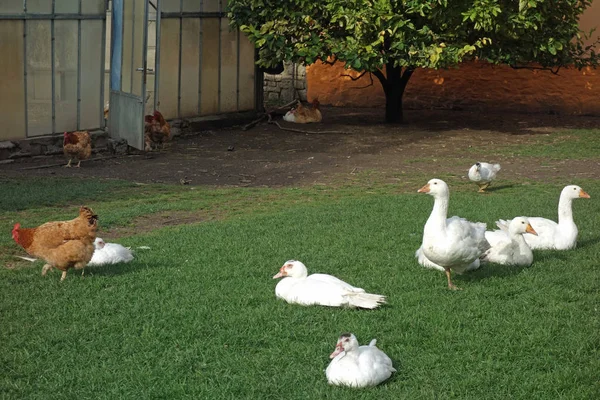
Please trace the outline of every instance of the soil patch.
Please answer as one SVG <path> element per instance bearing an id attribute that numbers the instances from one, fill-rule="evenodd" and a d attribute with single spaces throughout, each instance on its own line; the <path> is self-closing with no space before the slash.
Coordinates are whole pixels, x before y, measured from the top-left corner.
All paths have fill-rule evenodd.
<path id="1" fill-rule="evenodd" d="M 378 109 L 348 109 L 323 107 L 324 121 L 319 124 L 302 125 L 279 122 L 284 126 L 315 131 L 316 133 L 286 132 L 271 124 L 261 124 L 245 132 L 238 127 L 202 131 L 177 138 L 163 151 L 82 163 L 81 169 L 56 167 L 40 169 L 22 169 L 63 161 L 63 156 L 21 159 L 11 164 L 0 165 L 0 177 L 42 176 L 115 178 L 146 183 L 180 184 L 182 179 L 192 185 L 229 186 L 264 186 L 273 187 L 339 183 L 356 180 L 361 172 L 376 171 L 382 182 L 392 183 L 412 174 L 439 176 L 450 174 L 465 175 L 470 165 L 478 160 L 502 163 L 504 179 L 548 180 L 596 177 L 600 174 L 600 163 L 571 160 L 522 159 L 506 156 L 489 157 L 496 145 L 533 143 L 539 136 L 561 129 L 580 128 L 600 128 L 600 118 L 594 117 L 529 114 L 503 114 L 457 111 L 430 110 L 406 111 L 407 123 L 398 125 L 383 125 L 383 111 Z M 490 147 L 490 152 L 477 153 L 468 149 Z M 341 133 L 328 133 L 324 131 L 338 131 Z"/>

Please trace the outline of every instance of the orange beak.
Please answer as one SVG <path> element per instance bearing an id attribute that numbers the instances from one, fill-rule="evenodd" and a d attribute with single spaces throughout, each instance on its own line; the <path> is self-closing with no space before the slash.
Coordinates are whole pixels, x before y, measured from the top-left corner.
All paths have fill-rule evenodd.
<path id="1" fill-rule="evenodd" d="M 285 267 L 281 267 L 280 270 L 280 272 L 273 276 L 273 279 L 276 279 L 287 276 L 287 274 L 285 270 Z"/>
<path id="2" fill-rule="evenodd" d="M 590 198 L 590 195 L 585 192 L 586 191 L 580 190 L 579 197 L 582 198 Z"/>
<path id="3" fill-rule="evenodd" d="M 429 183 L 427 184 L 417 191 L 419 193 L 429 193 L 430 191 L 430 185 Z"/>
<path id="4" fill-rule="evenodd" d="M 526 232 L 537 236 L 538 235 L 537 233 L 529 223 L 526 228 Z"/>

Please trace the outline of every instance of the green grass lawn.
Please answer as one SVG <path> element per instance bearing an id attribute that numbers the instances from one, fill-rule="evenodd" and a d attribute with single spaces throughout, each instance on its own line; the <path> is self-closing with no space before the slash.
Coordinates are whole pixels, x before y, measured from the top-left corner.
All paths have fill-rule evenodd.
<path id="1" fill-rule="evenodd" d="M 194 210 L 207 216 L 206 222 L 154 230 L 118 240 L 126 246 L 151 246 L 129 264 L 87 268 L 84 280 L 72 270 L 62 284 L 57 271 L 41 278 L 41 262 L 0 269 L 0 398 L 146 399 L 164 398 L 231 399 L 417 399 L 450 398 L 483 399 L 599 399 L 600 341 L 599 301 L 600 255 L 600 181 L 578 182 L 593 198 L 574 201 L 574 215 L 580 231 L 578 250 L 535 252 L 535 263 L 527 269 L 490 265 L 454 280 L 464 291 L 447 291 L 444 274 L 418 267 L 414 255 L 434 199 L 415 192 L 428 179 L 424 179 L 408 194 L 392 186 L 284 189 L 209 189 L 152 185 L 140 186 L 118 181 L 5 181 L 0 199 L 0 263 L 14 261 L 13 254 L 25 254 L 11 241 L 10 231 L 16 220 L 29 227 L 54 219 L 71 219 L 80 204 L 91 205 L 100 216 L 101 229 L 128 225 L 138 216 L 173 210 Z M 373 311 L 294 306 L 275 299 L 273 276 L 286 259 L 301 259 L 311 272 L 329 273 L 371 292 L 387 295 L 389 304 Z M 492 225 L 496 219 L 528 214 L 556 219 L 558 195 L 563 186 L 510 183 L 488 195 L 477 194 L 474 185 L 447 178 L 451 190 L 450 213 Z M 379 347 L 391 357 L 398 371 L 387 383 L 372 389 L 354 390 L 328 386 L 324 372 L 340 332 L 354 332 L 362 345 L 377 337 Z"/>

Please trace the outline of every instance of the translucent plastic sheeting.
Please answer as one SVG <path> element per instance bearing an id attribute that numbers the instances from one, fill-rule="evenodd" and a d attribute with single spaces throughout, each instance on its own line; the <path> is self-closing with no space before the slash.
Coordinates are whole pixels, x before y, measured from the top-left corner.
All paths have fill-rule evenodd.
<path id="1" fill-rule="evenodd" d="M 27 79 L 27 116 L 28 136 L 37 136 L 52 133 L 52 77 L 51 70 L 52 66 L 51 51 L 51 25 L 49 20 L 31 20 L 26 22 L 27 41 L 26 46 L 27 59 L 26 63 Z"/>
<path id="2" fill-rule="evenodd" d="M 59 1 L 55 1 L 55 13 L 79 13 L 79 0 L 57 0 Z M 89 0 L 84 0 L 87 1 L 91 1 Z"/>
<path id="3" fill-rule="evenodd" d="M 131 93 L 137 96 L 142 96 L 143 71 L 142 72 L 143 67 L 144 43 L 144 4 L 147 0 L 135 0 L 135 11 L 134 24 L 132 28 L 134 32 L 133 54 L 132 89 Z"/>
<path id="4" fill-rule="evenodd" d="M 54 22 L 55 38 L 54 70 L 55 76 L 54 96 L 55 106 L 55 132 L 72 131 L 77 130 L 77 89 L 78 45 L 78 23 L 74 20 L 57 20 Z"/>
<path id="5" fill-rule="evenodd" d="M 82 14 L 104 14 L 105 10 L 104 9 L 104 0 L 82 0 L 81 5 L 81 10 Z"/>
<path id="6" fill-rule="evenodd" d="M 200 115 L 206 115 L 215 114 L 219 112 L 219 38 L 220 34 L 219 29 L 219 18 L 207 18 L 202 20 L 201 53 L 201 71 L 200 75 L 201 83 L 200 108 Z"/>
<path id="7" fill-rule="evenodd" d="M 0 22 L 0 56 L 0 71 L 2 71 L 2 76 L 0 80 L 0 114 L 0 140 L 25 138 L 26 134 L 25 127 L 25 122 L 24 75 L 23 42 L 23 36 L 24 22 L 17 20 L 4 20 Z"/>
<path id="8" fill-rule="evenodd" d="M 255 69 L 254 56 L 255 48 L 254 46 L 245 35 L 240 33 L 239 56 L 240 61 L 239 68 L 239 80 L 238 107 L 239 111 L 253 110 L 255 107 Z"/>
<path id="9" fill-rule="evenodd" d="M 202 2 L 198 0 L 183 0 L 183 4 L 182 11 L 187 12 L 197 12 L 201 11 L 201 6 Z"/>
<path id="10" fill-rule="evenodd" d="M 162 12 L 180 12 L 180 7 L 181 5 L 180 0 L 162 0 L 161 2 L 161 6 Z M 200 3 L 200 0 L 198 0 L 195 2 Z"/>
<path id="11" fill-rule="evenodd" d="M 221 26 L 221 55 L 220 66 L 221 70 L 220 79 L 220 112 L 233 112 L 237 110 L 238 58 L 238 35 L 237 31 L 230 29 L 228 19 L 222 19 Z"/>
<path id="12" fill-rule="evenodd" d="M 183 19 L 182 30 L 181 82 L 180 117 L 189 117 L 198 115 L 199 93 L 199 69 L 200 62 L 199 58 L 200 50 L 200 19 L 194 18 Z"/>
<path id="13" fill-rule="evenodd" d="M 203 8 L 202 11 L 205 12 L 216 12 L 220 11 L 220 0 L 204 0 L 203 4 Z"/>
<path id="14" fill-rule="evenodd" d="M 176 118 L 178 113 L 178 85 L 179 63 L 179 49 L 180 43 L 179 39 L 180 19 L 161 19 L 160 57 L 159 88 L 158 99 L 160 103 L 159 109 L 165 118 Z"/>
<path id="15" fill-rule="evenodd" d="M 132 89 L 132 74 L 133 62 L 132 58 L 133 52 L 133 24 L 134 14 L 133 16 L 134 8 L 134 1 L 124 1 L 123 24 L 123 34 L 122 55 L 123 55 L 121 63 L 121 91 L 128 93 L 131 93 Z"/>
<path id="16" fill-rule="evenodd" d="M 23 4 L 23 0 L 1 0 L 0 3 L 0 13 L 15 14 L 23 13 L 24 9 Z"/>
<path id="17" fill-rule="evenodd" d="M 81 24 L 81 39 L 82 47 L 81 52 L 80 87 L 81 98 L 80 107 L 80 128 L 85 129 L 95 128 L 102 126 L 100 114 L 101 102 L 100 94 L 101 88 L 101 79 L 103 79 L 101 60 L 101 54 L 96 46 L 87 46 L 86 43 L 101 43 L 102 33 L 102 20 L 92 20 Z"/>
<path id="18" fill-rule="evenodd" d="M 30 13 L 44 13 L 51 14 L 52 12 L 52 0 L 27 0 L 27 12 Z"/>

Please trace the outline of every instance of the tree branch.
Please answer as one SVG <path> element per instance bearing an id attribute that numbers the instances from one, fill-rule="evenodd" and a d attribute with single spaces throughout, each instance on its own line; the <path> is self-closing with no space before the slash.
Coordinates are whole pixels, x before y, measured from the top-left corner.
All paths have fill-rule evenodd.
<path id="1" fill-rule="evenodd" d="M 333 65 L 338 62 L 337 56 L 333 56 L 333 61 L 329 61 L 328 59 L 321 59 L 321 62 L 324 64 L 329 65 Z"/>
<path id="2" fill-rule="evenodd" d="M 513 69 L 517 69 L 538 70 L 542 70 L 549 71 L 553 74 L 557 76 L 559 71 L 562 66 L 559 66 L 554 69 L 551 67 L 545 67 L 527 66 L 512 65 L 512 64 L 509 66 Z"/>
<path id="3" fill-rule="evenodd" d="M 348 77 L 353 81 L 355 81 L 363 77 L 367 72 L 365 69 L 359 76 L 355 77 L 349 74 L 342 74 L 339 76 L 345 77 L 343 76 Z"/>
<path id="4" fill-rule="evenodd" d="M 376 70 L 372 72 L 379 80 L 384 88 L 385 88 L 386 84 L 387 84 L 387 80 L 385 76 L 381 70 L 377 69 Z"/>

